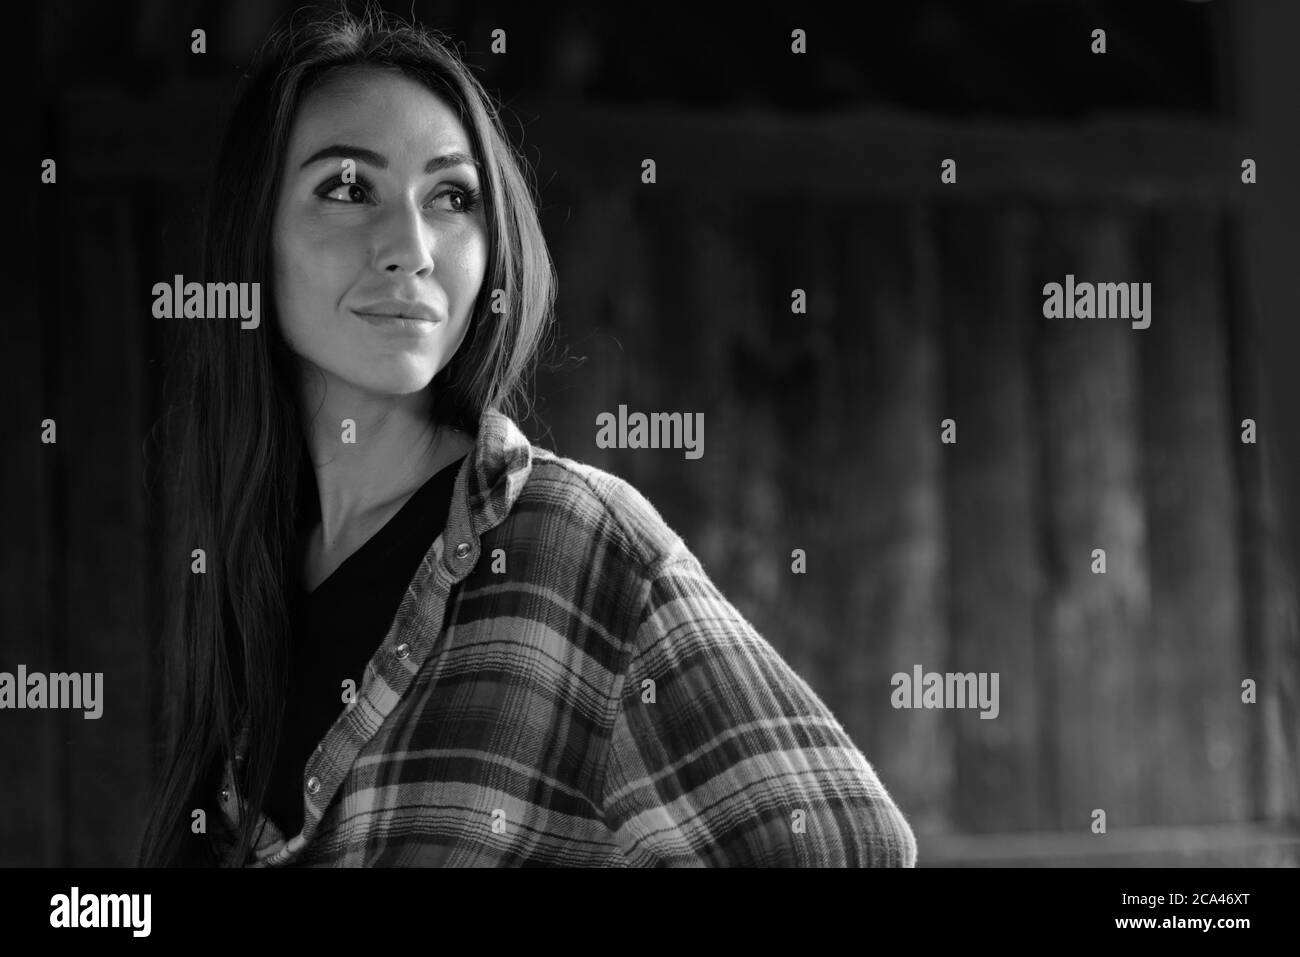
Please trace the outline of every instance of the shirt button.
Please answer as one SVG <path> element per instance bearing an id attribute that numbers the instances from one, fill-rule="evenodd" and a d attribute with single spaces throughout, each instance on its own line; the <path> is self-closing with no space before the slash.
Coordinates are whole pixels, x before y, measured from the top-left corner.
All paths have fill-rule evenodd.
<path id="1" fill-rule="evenodd" d="M 462 542 L 456 546 L 456 556 L 463 559 L 470 554 L 471 546 L 467 543 Z"/>
<path id="2" fill-rule="evenodd" d="M 395 653 L 398 659 L 404 660 L 409 657 L 410 650 L 408 643 L 402 643 L 395 648 Z"/>
<path id="3" fill-rule="evenodd" d="M 314 795 L 319 792 L 321 784 L 319 778 L 313 775 L 306 783 L 306 789 L 308 793 Z"/>

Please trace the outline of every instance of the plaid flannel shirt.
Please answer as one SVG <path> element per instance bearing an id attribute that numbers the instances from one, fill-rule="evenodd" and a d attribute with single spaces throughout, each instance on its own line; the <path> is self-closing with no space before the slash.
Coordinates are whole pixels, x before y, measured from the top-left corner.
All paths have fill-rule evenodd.
<path id="1" fill-rule="evenodd" d="M 258 812 L 256 847 L 248 861 L 234 861 L 229 833 L 246 810 L 229 763 L 218 800 L 223 824 L 210 835 L 226 866 L 522 866 L 915 866 L 914 832 L 867 761 L 823 702 L 723 596 L 678 535 L 630 483 L 530 444 L 512 419 L 490 408 L 455 480 L 449 516 L 404 594 L 389 631 L 369 662 L 356 702 L 345 706 L 303 769 L 304 827 L 289 839 L 267 815 Z M 243 762 L 246 725 L 234 761 Z"/>

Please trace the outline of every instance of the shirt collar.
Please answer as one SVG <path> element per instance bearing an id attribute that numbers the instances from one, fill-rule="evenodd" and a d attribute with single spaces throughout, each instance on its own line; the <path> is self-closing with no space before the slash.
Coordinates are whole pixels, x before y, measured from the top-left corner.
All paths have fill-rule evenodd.
<path id="1" fill-rule="evenodd" d="M 531 470 L 533 458 L 532 445 L 513 420 L 495 407 L 490 407 L 482 413 L 474 449 L 466 457 L 456 477 L 444 537 L 443 562 L 458 579 L 478 561 L 480 537 L 503 522 L 515 504 Z"/>

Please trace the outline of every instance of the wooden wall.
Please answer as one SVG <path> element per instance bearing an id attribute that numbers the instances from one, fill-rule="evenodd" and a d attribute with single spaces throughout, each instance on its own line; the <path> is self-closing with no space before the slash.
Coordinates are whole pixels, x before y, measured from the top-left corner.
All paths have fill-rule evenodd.
<path id="1" fill-rule="evenodd" d="M 1261 401 L 1261 316 L 1250 307 L 1237 131 L 1212 124 L 1136 116 L 1083 125 L 952 124 L 875 113 L 802 120 L 524 104 L 530 157 L 540 157 L 545 229 L 559 268 L 562 341 L 586 363 L 540 376 L 535 441 L 625 477 L 657 505 L 732 600 L 838 714 L 919 831 L 922 863 L 1300 863 L 1296 576 L 1263 448 L 1238 441 L 1243 417 L 1279 429 Z M 203 127 L 227 100 L 226 86 L 196 83 L 155 99 L 70 91 L 47 124 L 49 152 L 60 157 L 59 186 L 37 192 L 38 237 L 21 266 L 42 292 L 25 294 L 0 360 L 6 392 L 2 601 L 4 669 L 105 671 L 105 718 L 14 712 L 0 718 L 0 864 L 125 864 L 142 823 L 154 730 L 159 492 L 143 485 L 149 431 L 159 417 L 168 332 L 149 316 L 151 283 L 195 268 L 198 176 L 210 146 Z M 1142 332 L 1118 320 L 1044 320 L 1041 287 L 1065 276 L 1154 284 L 1154 323 Z M 889 676 L 918 664 L 931 671 L 998 671 L 1002 713 L 893 710 Z M 596 448 L 595 416 L 618 409 L 704 413 L 705 456 Z M 190 123 L 143 155 L 136 145 L 177 115 Z M 959 156 L 959 187 L 939 184 L 938 161 Z M 38 443 L 43 417 L 58 420 L 58 445 Z M 1088 832 L 1092 808 L 1107 810 L 1108 835 Z M 639 183 L 643 157 L 658 160 L 659 183 Z M 1240 703 L 1242 678 L 1258 680 L 1258 705 Z M 790 290 L 807 290 L 808 314 L 790 314 Z M 791 549 L 807 551 L 807 575 L 790 573 Z M 958 443 L 939 442 L 943 418 L 957 420 Z M 1108 573 L 1091 573 L 1091 550 L 1106 548 Z"/>
<path id="2" fill-rule="evenodd" d="M 1261 419 L 1248 313 L 1229 288 L 1237 172 L 1212 170 L 1229 134 L 1206 128 L 1200 162 L 1179 161 L 1150 135 L 1152 165 L 1174 172 L 1155 197 L 1135 178 L 1081 172 L 1092 193 L 1072 198 L 1057 165 L 1013 192 L 1002 179 L 945 196 L 926 184 L 840 197 L 824 195 L 846 166 L 829 160 L 819 189 L 801 189 L 772 159 L 750 178 L 772 173 L 771 188 L 722 189 L 726 158 L 711 163 L 679 147 L 690 180 L 640 184 L 637 134 L 650 142 L 664 125 L 640 122 L 625 148 L 626 182 L 615 185 L 555 163 L 559 177 L 547 223 L 561 278 L 559 313 L 570 349 L 587 367 L 542 375 L 540 417 L 555 450 L 624 475 L 658 505 L 736 604 L 832 705 L 922 833 L 931 864 L 996 860 L 1009 839 L 1037 835 L 1033 860 L 1294 862 L 1298 842 L 1247 827 L 1205 845 L 1200 828 L 1294 819 L 1295 805 L 1266 795 L 1295 792 L 1297 748 L 1270 715 L 1296 715 L 1286 687 L 1297 635 L 1268 625 L 1254 610 L 1283 601 L 1284 581 L 1249 573 L 1266 563 L 1290 567 L 1267 528 L 1260 446 L 1240 443 L 1242 418 Z M 889 676 L 917 665 L 933 670 L 999 672 L 1002 714 L 990 722 L 971 712 L 893 710 Z M 1153 283 L 1153 325 L 1135 331 L 1126 320 L 1044 320 L 1042 286 L 1071 272 L 1082 279 Z M 595 443 L 597 414 L 628 410 L 703 412 L 706 455 L 692 462 L 675 450 L 601 450 Z M 1074 153 L 1068 138 L 1049 131 L 1003 136 L 1025 170 Z M 1092 846 L 1081 841 L 1097 808 L 1107 811 L 1108 837 Z M 579 127 L 553 123 L 543 156 Z M 728 129 L 729 156 L 762 156 Z M 790 573 L 791 548 L 808 551 L 808 575 Z M 807 290 L 809 314 L 791 315 L 790 291 Z M 1242 704 L 1241 681 L 1256 680 L 1261 704 Z M 958 443 L 939 442 L 943 418 L 957 420 Z M 1093 548 L 1106 549 L 1107 574 L 1092 573 Z M 1108 148 L 1095 134 L 1079 140 L 1100 157 Z M 901 151 L 927 139 L 919 124 Z M 749 142 L 778 140 L 756 129 Z"/>

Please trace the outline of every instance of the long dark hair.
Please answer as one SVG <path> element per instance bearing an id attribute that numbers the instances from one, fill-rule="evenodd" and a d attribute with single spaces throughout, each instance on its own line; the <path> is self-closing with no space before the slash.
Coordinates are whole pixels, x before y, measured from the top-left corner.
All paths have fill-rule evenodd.
<path id="1" fill-rule="evenodd" d="M 242 329 L 237 319 L 184 320 L 183 394 L 173 413 L 177 426 L 166 428 L 164 482 L 172 487 L 163 632 L 165 753 L 136 863 L 143 866 L 218 864 L 207 837 L 191 833 L 192 813 L 202 808 L 213 826 L 216 788 L 243 718 L 252 726 L 239 792 L 254 810 L 263 802 L 281 730 L 288 630 L 287 591 L 296 573 L 299 511 L 312 475 L 300 416 L 296 360 L 279 331 L 271 282 L 271 223 L 292 122 L 305 95 L 337 68 L 365 66 L 402 72 L 440 97 L 458 114 L 480 162 L 489 236 L 488 266 L 464 342 L 432 383 L 434 420 L 474 434 L 489 406 L 514 416 L 553 312 L 555 273 L 540 226 L 527 165 L 511 148 L 489 97 L 443 35 L 367 8 L 361 15 L 341 11 L 278 27 L 259 53 L 226 125 L 207 196 L 202 258 L 206 281 L 261 283 L 262 321 L 256 329 Z M 252 847 L 254 814 L 244 812 L 235 838 L 241 862 Z M 206 549 L 206 574 L 191 574 L 191 549 Z M 492 312 L 494 289 L 504 290 L 505 313 Z"/>

